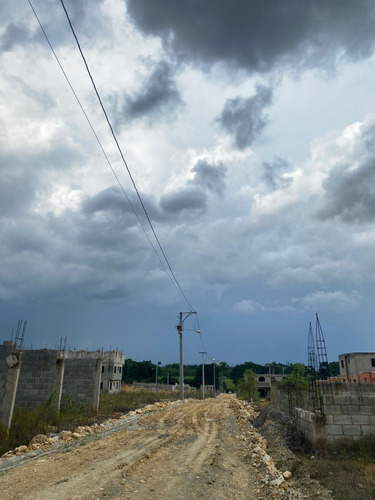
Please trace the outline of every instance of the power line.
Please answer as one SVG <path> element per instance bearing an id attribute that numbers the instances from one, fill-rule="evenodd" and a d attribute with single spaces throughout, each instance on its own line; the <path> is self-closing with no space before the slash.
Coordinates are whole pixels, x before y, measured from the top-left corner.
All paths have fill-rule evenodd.
<path id="1" fill-rule="evenodd" d="M 135 190 L 140 203 L 151 229 L 160 250 L 163 256 L 171 274 L 179 290 L 189 307 L 192 312 L 193 308 L 182 289 L 177 279 L 166 255 L 163 249 L 152 223 L 137 187 L 127 163 L 121 148 L 106 111 L 92 75 L 85 57 L 74 29 L 68 13 L 63 0 L 60 0 L 72 33 L 75 39 L 77 46 L 82 58 L 100 105 L 120 155 Z"/>
<path id="2" fill-rule="evenodd" d="M 172 271 L 173 278 L 158 253 L 146 231 L 140 219 L 138 214 L 128 196 L 108 157 L 91 121 L 88 116 L 63 67 L 55 51 L 43 26 L 31 1 L 32 0 L 27 0 L 30 6 L 45 38 L 62 72 L 78 104 L 90 127 L 101 150 L 122 192 L 136 217 L 148 241 L 162 266 L 163 267 L 172 283 L 179 292 L 181 292 L 190 307 L 191 307 L 180 287 Z M 163 253 L 165 258 L 164 251 Z"/>

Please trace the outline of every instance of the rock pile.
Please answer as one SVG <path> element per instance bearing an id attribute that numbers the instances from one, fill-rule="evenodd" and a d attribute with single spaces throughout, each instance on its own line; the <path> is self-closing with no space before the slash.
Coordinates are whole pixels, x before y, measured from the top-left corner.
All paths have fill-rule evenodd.
<path id="1" fill-rule="evenodd" d="M 49 435 L 39 434 L 32 439 L 28 445 L 22 445 L 14 449 L 7 452 L 0 457 L 0 461 L 11 459 L 15 457 L 25 455 L 25 458 L 32 458 L 43 452 L 46 452 L 55 447 L 62 446 L 69 442 L 73 443 L 90 436 L 116 427 L 122 421 L 162 409 L 184 403 L 181 400 L 174 401 L 158 402 L 153 404 L 149 404 L 142 408 L 140 408 L 122 415 L 117 419 L 111 418 L 100 424 L 95 423 L 90 426 L 79 426 L 73 431 L 62 430 L 58 435 Z"/>

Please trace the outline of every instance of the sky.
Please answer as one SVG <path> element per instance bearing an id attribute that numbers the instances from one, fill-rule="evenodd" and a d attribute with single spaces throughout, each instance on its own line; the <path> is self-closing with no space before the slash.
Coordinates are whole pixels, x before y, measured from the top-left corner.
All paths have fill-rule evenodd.
<path id="1" fill-rule="evenodd" d="M 165 363 L 178 362 L 179 337 L 176 328 L 179 312 L 197 311 L 184 321 L 184 362 L 198 364 L 201 360 L 200 351 L 207 351 L 206 363 L 213 359 L 230 363 L 307 362 L 308 327 L 317 312 L 324 332 L 329 362 L 344 352 L 374 351 L 375 237 L 375 0 L 287 0 L 268 2 L 249 0 L 65 0 L 65 6 L 134 181 L 163 250 L 185 297 L 171 277 L 107 124 L 59 0 L 33 0 L 33 5 L 56 55 L 100 141 L 104 155 L 45 38 L 27 0 L 0 2 L 0 341 L 10 339 L 19 319 L 28 320 L 24 346 L 53 348 L 67 336 L 67 349 L 119 348 L 131 359 Z"/>

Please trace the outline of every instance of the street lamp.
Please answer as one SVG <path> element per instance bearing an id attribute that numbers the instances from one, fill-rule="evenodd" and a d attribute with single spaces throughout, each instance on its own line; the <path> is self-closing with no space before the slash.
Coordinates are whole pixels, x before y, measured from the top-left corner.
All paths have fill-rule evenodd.
<path id="1" fill-rule="evenodd" d="M 179 396 L 181 400 L 184 400 L 184 382 L 183 377 L 184 379 L 183 370 L 183 344 L 182 340 L 183 328 L 184 321 L 190 316 L 197 313 L 193 311 L 187 312 L 179 312 L 179 323 L 176 328 L 180 337 L 179 342 L 180 371 L 179 390 Z M 197 333 L 200 333 L 200 330 L 196 330 Z"/>
<path id="2" fill-rule="evenodd" d="M 204 401 L 205 397 L 205 380 L 204 363 L 204 356 L 206 353 L 206 351 L 202 351 L 200 352 L 202 355 L 202 398 Z"/>

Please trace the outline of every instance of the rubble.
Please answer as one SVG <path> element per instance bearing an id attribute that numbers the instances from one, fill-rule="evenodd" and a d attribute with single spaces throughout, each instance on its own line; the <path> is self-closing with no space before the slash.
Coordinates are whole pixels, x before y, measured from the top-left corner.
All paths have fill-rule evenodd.
<path id="1" fill-rule="evenodd" d="M 96 434 L 112 428 L 122 421 L 135 416 L 140 416 L 152 412 L 184 403 L 180 400 L 172 401 L 157 402 L 153 404 L 149 404 L 143 407 L 121 415 L 117 419 L 111 418 L 107 419 L 104 423 L 99 424 L 95 423 L 90 426 L 79 426 L 73 431 L 64 430 L 56 435 L 52 435 L 38 434 L 30 441 L 29 445 L 22 445 L 14 449 L 7 452 L 0 457 L 0 466 L 2 461 L 18 456 L 26 455 L 24 457 L 32 458 L 36 457 L 38 453 L 50 450 L 54 447 L 64 445 L 64 443 L 72 443 L 80 441 L 82 438 Z M 185 399 L 185 404 L 189 401 Z"/>

